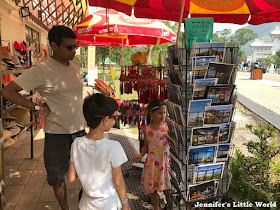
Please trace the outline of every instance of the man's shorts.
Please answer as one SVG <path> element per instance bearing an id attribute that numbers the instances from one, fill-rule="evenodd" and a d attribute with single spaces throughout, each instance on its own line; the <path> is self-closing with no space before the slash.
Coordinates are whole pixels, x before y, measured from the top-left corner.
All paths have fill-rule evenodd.
<path id="1" fill-rule="evenodd" d="M 87 135 L 86 134 L 85 130 L 84 130 L 71 134 L 55 134 L 45 133 L 44 157 L 45 166 L 47 173 L 47 180 L 49 185 L 54 186 L 55 186 L 63 182 L 67 173 L 69 165 L 71 145 L 75 138 L 83 136 Z"/>

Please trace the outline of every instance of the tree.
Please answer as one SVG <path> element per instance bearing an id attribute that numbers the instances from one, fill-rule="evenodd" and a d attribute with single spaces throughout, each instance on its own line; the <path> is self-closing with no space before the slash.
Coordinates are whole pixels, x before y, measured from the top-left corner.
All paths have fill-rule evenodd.
<path id="1" fill-rule="evenodd" d="M 106 57 L 110 56 L 109 55 L 109 47 L 105 46 L 103 47 L 96 47 L 96 63 L 99 64 L 97 63 L 102 63 L 103 65 L 103 72 L 105 69 L 105 65 L 104 65 Z"/>
<path id="2" fill-rule="evenodd" d="M 258 38 L 258 34 L 256 33 L 254 33 L 254 31 L 250 29 L 240 28 L 242 29 L 238 29 L 233 36 L 230 37 L 230 40 L 233 44 L 234 42 L 238 47 L 242 47 L 243 46 L 248 42 L 257 38 Z"/>
<path id="3" fill-rule="evenodd" d="M 229 38 L 232 32 L 231 29 L 225 29 L 222 31 L 218 31 L 213 34 L 213 42 L 224 42 L 228 43 L 229 42 Z"/>

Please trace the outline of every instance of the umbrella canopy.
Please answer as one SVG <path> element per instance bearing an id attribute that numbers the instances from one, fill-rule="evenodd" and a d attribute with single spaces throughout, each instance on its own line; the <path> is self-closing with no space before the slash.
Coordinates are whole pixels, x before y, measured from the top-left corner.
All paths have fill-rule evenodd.
<path id="1" fill-rule="evenodd" d="M 106 9 L 102 9 L 90 15 L 80 22 L 75 28 L 75 32 L 77 36 L 77 41 L 79 42 L 85 41 L 95 43 L 110 43 L 121 46 L 123 42 L 125 46 L 126 45 L 156 45 L 159 39 L 159 44 L 171 42 L 176 42 L 176 36 L 174 32 L 170 29 L 162 22 L 158 20 L 150 19 L 144 19 L 132 17 L 126 15 L 120 12 L 111 9 L 106 13 Z M 108 18 L 109 23 L 107 23 L 107 16 Z"/>
<path id="2" fill-rule="evenodd" d="M 183 17 L 186 18 L 190 15 L 192 17 L 213 17 L 215 22 L 226 23 L 244 24 L 247 23 L 255 25 L 272 22 L 280 22 L 280 0 L 232 0 L 228 1 L 216 0 L 185 0 L 184 13 Z M 89 5 L 115 9 L 131 16 L 132 8 L 134 8 L 134 15 L 137 17 L 153 18 L 176 21 L 179 22 L 180 12 L 182 0 L 130 0 L 132 1 L 124 0 L 89 0 Z"/>

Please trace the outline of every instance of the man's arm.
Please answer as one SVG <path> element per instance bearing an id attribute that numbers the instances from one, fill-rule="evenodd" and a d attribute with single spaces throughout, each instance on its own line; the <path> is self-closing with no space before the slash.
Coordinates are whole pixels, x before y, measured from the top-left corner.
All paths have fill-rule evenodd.
<path id="1" fill-rule="evenodd" d="M 2 96 L 13 103 L 31 110 L 33 111 L 35 110 L 35 106 L 36 104 L 19 94 L 20 90 L 24 90 L 13 81 L 11 81 L 8 85 L 3 88 L 2 92 Z M 50 111 L 48 106 L 45 104 L 44 104 L 40 106 L 40 111 L 39 109 L 38 114 L 42 115 L 42 116 L 46 117 L 48 116 Z"/>

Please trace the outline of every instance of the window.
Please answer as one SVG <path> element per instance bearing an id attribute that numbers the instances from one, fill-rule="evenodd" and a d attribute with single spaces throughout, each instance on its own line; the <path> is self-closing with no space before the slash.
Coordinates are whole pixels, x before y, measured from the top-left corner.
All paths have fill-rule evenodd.
<path id="1" fill-rule="evenodd" d="M 26 42 L 28 46 L 32 46 L 33 45 L 34 47 L 33 50 L 34 48 L 33 52 L 35 56 L 39 54 L 40 52 L 40 43 L 39 32 L 30 27 L 26 25 L 25 28 Z"/>

